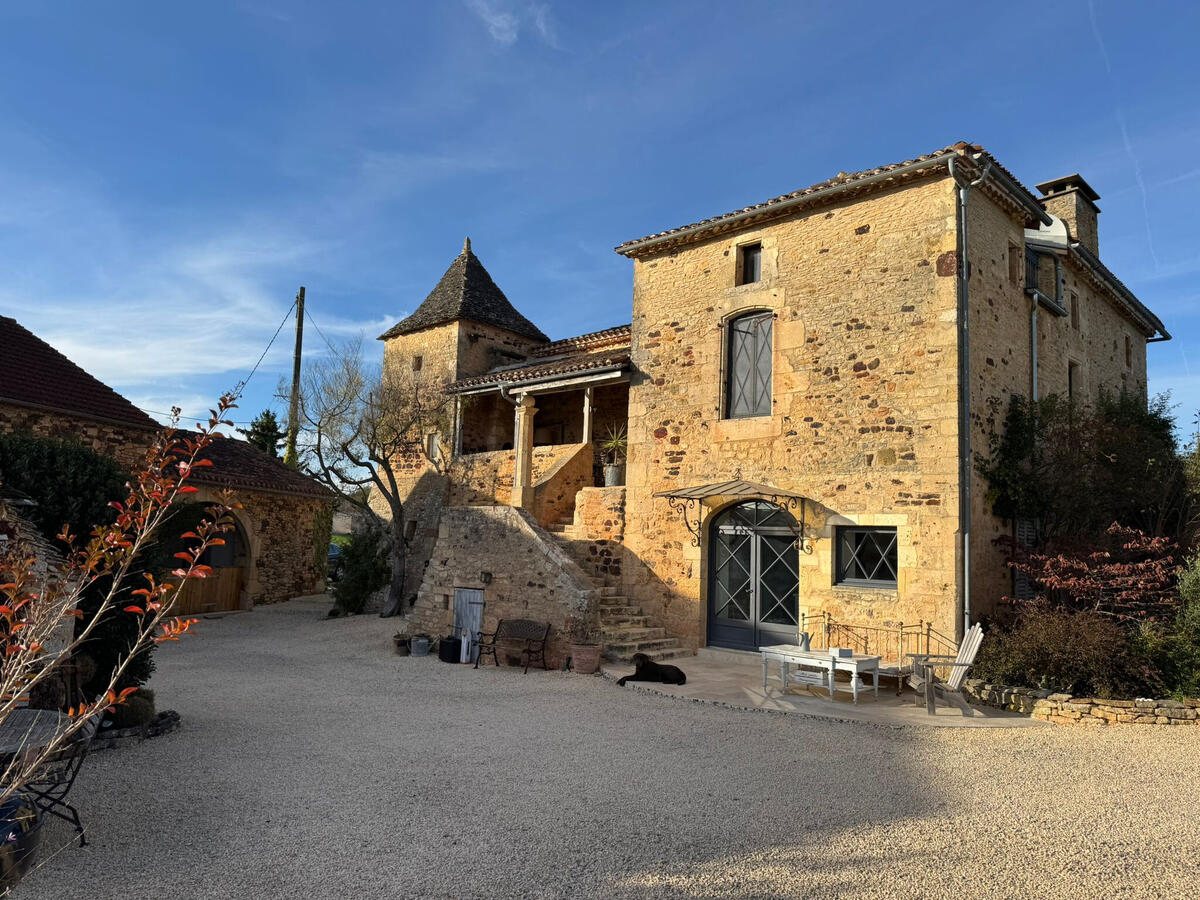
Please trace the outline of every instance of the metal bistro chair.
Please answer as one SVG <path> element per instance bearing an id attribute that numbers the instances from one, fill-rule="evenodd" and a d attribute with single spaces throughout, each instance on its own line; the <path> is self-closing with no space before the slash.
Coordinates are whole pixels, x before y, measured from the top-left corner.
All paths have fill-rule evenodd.
<path id="1" fill-rule="evenodd" d="M 55 816 L 73 825 L 78 833 L 81 848 L 87 845 L 85 831 L 77 811 L 67 798 L 98 728 L 103 712 L 93 714 L 68 745 L 50 757 L 34 781 L 27 785 L 27 790 L 34 795 L 35 801 L 42 811 Z"/>

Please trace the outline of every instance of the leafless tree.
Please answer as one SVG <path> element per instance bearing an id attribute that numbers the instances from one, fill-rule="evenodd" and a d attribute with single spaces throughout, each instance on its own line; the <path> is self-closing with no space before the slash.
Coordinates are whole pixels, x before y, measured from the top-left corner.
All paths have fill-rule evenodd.
<path id="1" fill-rule="evenodd" d="M 401 612 L 406 574 L 405 500 L 413 478 L 431 468 L 440 473 L 444 454 L 431 451 L 430 441 L 438 441 L 437 434 L 450 434 L 450 405 L 444 382 L 395 366 L 378 365 L 365 361 L 361 339 L 311 364 L 301 384 L 299 417 L 303 433 L 302 464 L 305 470 L 355 506 L 377 516 L 370 503 L 384 504 L 390 517 L 390 587 L 382 615 L 394 615 Z M 364 486 L 370 489 L 369 499 L 364 494 Z"/>

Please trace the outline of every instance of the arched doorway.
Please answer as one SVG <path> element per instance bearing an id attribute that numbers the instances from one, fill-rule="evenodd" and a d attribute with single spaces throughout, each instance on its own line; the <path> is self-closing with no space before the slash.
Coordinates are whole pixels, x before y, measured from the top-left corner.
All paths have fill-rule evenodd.
<path id="1" fill-rule="evenodd" d="M 708 640 L 709 645 L 750 650 L 779 643 L 795 643 L 798 631 L 799 556 L 798 543 L 799 531 L 795 519 L 781 507 L 765 501 L 753 500 L 728 507 L 716 516 L 709 529 Z"/>
<path id="2" fill-rule="evenodd" d="M 248 543 L 240 522 L 232 515 L 233 527 L 222 535 L 224 545 L 209 547 L 199 561 L 213 569 L 212 575 L 206 578 L 189 580 L 179 590 L 174 613 L 184 615 L 237 610 L 241 608 L 241 594 L 245 586 L 249 555 Z M 172 534 L 180 534 L 194 527 L 207 512 L 202 504 L 186 504 L 167 524 Z M 195 542 L 178 540 L 181 547 Z"/>

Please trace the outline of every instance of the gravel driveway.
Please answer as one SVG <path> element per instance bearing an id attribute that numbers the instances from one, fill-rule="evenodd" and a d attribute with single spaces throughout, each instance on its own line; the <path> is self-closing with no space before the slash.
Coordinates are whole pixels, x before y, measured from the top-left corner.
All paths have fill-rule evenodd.
<path id="1" fill-rule="evenodd" d="M 320 621 L 324 606 L 298 601 L 202 624 L 198 635 L 160 652 L 154 684 L 160 704 L 183 714 L 182 730 L 134 747 L 89 756 L 73 793 L 93 843 L 56 852 L 20 886 L 18 899 L 52 898 L 755 897 L 1179 897 L 1200 895 L 1200 732 L 1189 729 L 893 729 L 732 710 L 621 690 L 604 679 L 445 665 L 434 659 L 403 659 L 390 654 L 391 622 L 373 617 Z M 53 823 L 44 850 L 69 842 L 69 828 Z"/>

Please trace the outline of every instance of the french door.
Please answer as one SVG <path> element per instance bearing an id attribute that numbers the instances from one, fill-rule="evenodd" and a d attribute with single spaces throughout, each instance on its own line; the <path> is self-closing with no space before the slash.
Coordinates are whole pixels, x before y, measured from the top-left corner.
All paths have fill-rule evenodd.
<path id="1" fill-rule="evenodd" d="M 795 520 L 783 509 L 762 501 L 751 501 L 724 510 L 714 522 L 709 533 L 710 564 L 708 598 L 708 641 L 710 645 L 751 650 L 774 644 L 796 642 L 798 633 L 799 555 Z"/>

